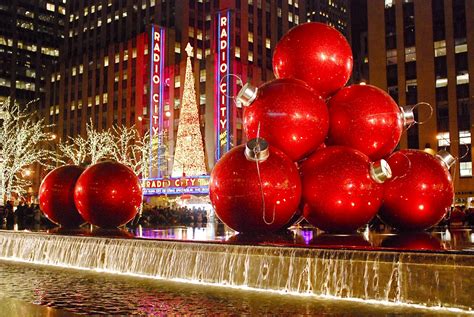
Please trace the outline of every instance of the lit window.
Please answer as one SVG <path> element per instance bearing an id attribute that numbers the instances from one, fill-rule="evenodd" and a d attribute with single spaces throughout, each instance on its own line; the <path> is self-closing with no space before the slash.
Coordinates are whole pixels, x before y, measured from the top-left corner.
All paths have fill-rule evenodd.
<path id="1" fill-rule="evenodd" d="M 439 132 L 437 136 L 438 143 L 438 147 L 442 147 L 449 146 L 450 144 L 450 133 L 448 132 Z"/>
<path id="2" fill-rule="evenodd" d="M 248 60 L 251 62 L 253 62 L 253 52 L 250 51 L 248 54 Z"/>
<path id="3" fill-rule="evenodd" d="M 397 51 L 396 49 L 392 49 L 387 51 L 387 65 L 397 64 Z"/>
<path id="4" fill-rule="evenodd" d="M 206 80 L 206 71 L 207 70 L 203 69 L 201 70 L 200 71 L 200 82 L 205 82 Z"/>
<path id="5" fill-rule="evenodd" d="M 109 65 L 108 56 L 105 56 L 104 59 L 104 67 L 108 66 Z"/>
<path id="6" fill-rule="evenodd" d="M 180 44 L 179 42 L 175 42 L 175 53 L 178 53 L 178 55 L 181 51 Z"/>
<path id="7" fill-rule="evenodd" d="M 65 7 L 61 6 L 58 6 L 58 12 L 63 15 L 67 14 L 66 13 Z"/>
<path id="8" fill-rule="evenodd" d="M 435 57 L 441 56 L 445 56 L 446 54 L 446 41 L 444 40 L 440 40 L 442 41 L 438 41 L 434 42 L 434 49 Z"/>
<path id="9" fill-rule="evenodd" d="M 270 49 L 271 45 L 271 43 L 270 38 L 266 38 L 265 43 L 265 47 L 269 49 Z"/>
<path id="10" fill-rule="evenodd" d="M 393 4 L 394 0 L 385 0 L 385 8 L 389 8 L 392 7 L 394 3 Z"/>
<path id="11" fill-rule="evenodd" d="M 295 24 L 299 24 L 299 16 L 295 14 L 294 19 Z"/>
<path id="12" fill-rule="evenodd" d="M 471 134 L 469 130 L 464 130 L 466 131 L 459 131 L 459 143 L 462 145 L 470 145 L 471 143 Z"/>
<path id="13" fill-rule="evenodd" d="M 294 0 L 294 5 L 297 9 L 299 6 L 299 2 L 298 4 L 299 1 L 298 0 Z"/>
<path id="14" fill-rule="evenodd" d="M 282 17 L 282 11 L 280 7 L 277 8 L 277 13 L 278 17 Z"/>
<path id="15" fill-rule="evenodd" d="M 202 49 L 198 48 L 197 50 L 196 57 L 198 59 L 202 59 Z"/>
<path id="16" fill-rule="evenodd" d="M 79 65 L 79 73 L 82 74 L 83 72 L 83 65 L 81 65 L 83 64 Z"/>
<path id="17" fill-rule="evenodd" d="M 50 11 L 54 12 L 55 10 L 55 5 L 51 3 L 47 3 L 46 5 L 46 9 L 49 11 Z"/>
<path id="18" fill-rule="evenodd" d="M 253 43 L 253 32 L 249 32 L 248 35 L 248 42 Z"/>
<path id="19" fill-rule="evenodd" d="M 76 74 L 76 67 L 73 67 L 72 70 L 72 76 L 75 76 Z"/>
<path id="20" fill-rule="evenodd" d="M 288 21 L 293 22 L 293 13 L 289 12 L 288 15 Z"/>
<path id="21" fill-rule="evenodd" d="M 448 79 L 446 78 L 439 78 L 437 79 L 436 80 L 436 88 L 445 87 L 448 85 Z"/>
<path id="22" fill-rule="evenodd" d="M 460 162 L 460 176 L 463 177 L 471 177 L 472 175 L 472 162 Z"/>
<path id="23" fill-rule="evenodd" d="M 203 31 L 199 30 L 197 32 L 197 38 L 198 40 L 202 40 L 202 32 Z"/>
<path id="24" fill-rule="evenodd" d="M 407 47 L 409 48 L 405 48 L 405 61 L 407 62 L 416 61 L 416 48 L 414 47 Z"/>
<path id="25" fill-rule="evenodd" d="M 175 83 L 175 88 L 179 88 L 180 86 L 180 78 L 179 76 L 175 76 L 175 81 L 174 79 Z"/>
<path id="26" fill-rule="evenodd" d="M 456 45 L 455 48 L 455 52 L 456 54 L 460 53 L 467 52 L 467 44 L 459 44 L 461 45 Z"/>
<path id="27" fill-rule="evenodd" d="M 120 59 L 120 56 L 118 52 L 115 56 L 115 63 L 119 63 Z"/>
<path id="28" fill-rule="evenodd" d="M 466 73 L 458 75 L 457 75 L 456 79 L 456 83 L 457 85 L 468 84 L 469 82 L 469 75 L 466 71 Z"/>
<path id="29" fill-rule="evenodd" d="M 240 47 L 236 47 L 235 50 L 235 56 L 236 58 L 240 58 Z"/>

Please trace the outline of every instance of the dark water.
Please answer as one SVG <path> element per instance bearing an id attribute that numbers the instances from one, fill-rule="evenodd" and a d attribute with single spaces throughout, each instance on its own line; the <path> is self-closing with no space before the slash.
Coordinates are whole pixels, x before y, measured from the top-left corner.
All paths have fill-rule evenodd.
<path id="1" fill-rule="evenodd" d="M 105 273 L 50 267 L 20 263 L 0 261 L 0 310 L 4 302 L 13 300 L 26 303 L 22 310 L 28 316 L 28 309 L 32 309 L 30 303 L 56 308 L 62 311 L 88 315 L 95 314 L 142 315 L 154 316 L 175 315 L 238 316 L 242 315 L 261 316 L 269 315 L 288 316 L 390 316 L 399 315 L 434 316 L 445 316 L 450 314 L 446 311 L 418 309 L 393 305 L 370 304 L 338 300 L 331 300 L 309 297 L 266 293 L 249 290 L 233 289 L 215 286 L 197 285 L 183 283 L 117 275 Z"/>

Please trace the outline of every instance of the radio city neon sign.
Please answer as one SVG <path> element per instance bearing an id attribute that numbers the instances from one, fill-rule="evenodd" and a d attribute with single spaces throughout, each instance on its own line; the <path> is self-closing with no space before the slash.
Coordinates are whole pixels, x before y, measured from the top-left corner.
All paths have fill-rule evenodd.
<path id="1" fill-rule="evenodd" d="M 228 98 L 229 85 L 230 51 L 230 11 L 218 13 L 218 31 L 216 77 L 217 92 L 216 103 L 216 149 L 216 159 L 219 159 L 230 148 L 230 144 L 229 140 L 230 136 L 229 97 Z"/>
<path id="2" fill-rule="evenodd" d="M 154 135 L 158 134 L 162 130 L 163 124 L 162 93 L 162 83 L 163 61 L 161 53 L 163 49 L 164 35 L 164 30 L 155 26 L 152 26 L 152 31 L 150 45 L 150 55 L 151 75 L 150 94 L 151 98 L 150 103 L 150 126 L 151 134 Z"/>
<path id="3" fill-rule="evenodd" d="M 153 179 L 145 180 L 144 185 L 145 188 L 156 188 L 179 187 L 185 187 L 208 186 L 210 181 L 209 182 L 209 178 L 201 178 L 192 177 L 188 178 L 183 178 L 161 179 Z"/>

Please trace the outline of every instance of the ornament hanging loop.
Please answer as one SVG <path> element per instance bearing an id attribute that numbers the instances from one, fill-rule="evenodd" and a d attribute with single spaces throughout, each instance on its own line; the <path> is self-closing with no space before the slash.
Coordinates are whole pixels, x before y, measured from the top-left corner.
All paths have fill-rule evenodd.
<path id="1" fill-rule="evenodd" d="M 428 118 L 423 121 L 415 121 L 413 122 L 419 125 L 422 125 L 428 122 L 432 117 L 434 113 L 434 109 L 432 105 L 430 103 L 424 102 L 419 102 L 413 106 L 413 110 L 414 110 L 423 105 L 428 107 L 430 111 Z"/>
<path id="2" fill-rule="evenodd" d="M 219 83 L 219 89 L 222 94 L 228 98 L 232 99 L 233 103 L 238 107 L 240 108 L 241 107 L 241 103 L 238 99 L 238 95 L 232 95 L 228 93 L 229 90 L 227 86 L 224 90 L 223 88 L 224 82 L 224 81 L 228 79 L 230 77 L 234 77 L 236 78 L 236 82 L 239 92 L 240 94 L 240 92 L 244 86 L 244 85 L 243 81 L 241 77 L 235 74 L 225 74 L 221 79 Z"/>
<path id="3" fill-rule="evenodd" d="M 394 155 L 400 155 L 404 157 L 407 162 L 407 167 L 404 174 L 395 176 L 396 177 L 392 177 L 392 180 L 405 177 L 409 172 L 411 169 L 412 164 L 410 159 L 409 158 L 405 153 L 398 151 L 399 152 L 392 153 L 390 156 L 390 157 Z"/>

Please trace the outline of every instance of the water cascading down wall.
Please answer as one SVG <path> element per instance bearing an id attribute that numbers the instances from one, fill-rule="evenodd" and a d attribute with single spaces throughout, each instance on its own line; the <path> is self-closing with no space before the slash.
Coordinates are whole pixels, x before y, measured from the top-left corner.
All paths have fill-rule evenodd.
<path id="1" fill-rule="evenodd" d="M 472 293 L 474 289 L 474 260 L 472 256 L 457 254 L 438 254 L 434 253 L 337 250 L 264 246 L 257 246 L 186 242 L 51 235 L 35 233 L 0 231 L 0 259 L 93 270 L 163 279 L 212 284 L 303 295 L 308 295 L 380 302 L 399 305 L 408 304 L 469 310 L 473 309 Z"/>

